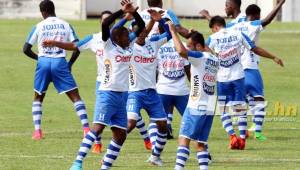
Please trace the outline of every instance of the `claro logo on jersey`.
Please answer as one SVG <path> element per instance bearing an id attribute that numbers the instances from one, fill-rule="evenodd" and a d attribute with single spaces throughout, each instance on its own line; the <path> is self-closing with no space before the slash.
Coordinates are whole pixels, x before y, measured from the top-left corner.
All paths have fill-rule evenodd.
<path id="1" fill-rule="evenodd" d="M 107 86 L 110 81 L 111 81 L 112 65 L 110 60 L 108 59 L 107 58 L 104 62 L 104 72 L 103 81 L 102 83 Z"/>
<path id="2" fill-rule="evenodd" d="M 134 66 L 130 65 L 129 66 L 129 84 L 132 88 L 133 87 L 136 85 L 136 77 L 135 70 Z"/>
<path id="3" fill-rule="evenodd" d="M 154 57 L 149 58 L 141 56 L 134 56 L 134 61 L 138 63 L 153 63 L 154 62 L 156 58 Z"/>
<path id="4" fill-rule="evenodd" d="M 119 63 L 120 62 L 130 62 L 131 58 L 131 56 L 122 56 L 118 55 L 115 57 L 115 61 Z"/>

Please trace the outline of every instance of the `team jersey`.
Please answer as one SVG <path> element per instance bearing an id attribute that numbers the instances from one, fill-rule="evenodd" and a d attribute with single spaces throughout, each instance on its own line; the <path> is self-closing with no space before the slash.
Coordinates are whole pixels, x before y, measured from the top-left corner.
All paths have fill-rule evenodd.
<path id="1" fill-rule="evenodd" d="M 167 37 L 165 36 L 166 37 L 162 37 L 159 39 L 154 39 L 154 37 L 145 41 L 145 45 L 141 46 L 136 43 L 134 44 L 133 48 L 133 52 L 132 61 L 130 66 L 129 87 L 129 91 L 138 91 L 146 89 L 155 89 L 156 87 L 156 78 L 157 58 L 157 54 L 161 46 L 168 41 Z"/>
<path id="2" fill-rule="evenodd" d="M 255 21 L 241 22 L 233 25 L 229 28 L 235 29 L 234 30 L 243 32 L 245 34 L 256 44 L 257 44 L 260 32 L 264 31 L 263 30 L 263 27 L 261 23 L 261 20 L 257 20 Z M 257 55 L 253 52 L 245 48 L 244 49 L 243 54 L 241 58 L 243 67 L 245 69 L 258 69 L 259 60 L 259 56 Z"/>
<path id="3" fill-rule="evenodd" d="M 246 15 L 242 13 L 240 13 L 237 17 L 229 22 L 226 27 L 228 26 L 232 26 L 230 25 L 234 24 L 242 22 L 245 22 L 247 19 Z"/>
<path id="4" fill-rule="evenodd" d="M 167 18 L 171 20 L 175 26 L 178 25 L 180 25 L 178 18 L 176 16 L 173 11 L 169 10 L 162 9 L 157 7 L 152 7 L 147 9 L 146 9 L 142 11 L 139 13 L 142 18 L 144 21 L 146 25 L 150 22 L 151 18 L 151 16 L 148 11 L 150 9 L 152 9 L 158 11 L 164 11 L 163 18 Z M 154 34 L 159 34 L 159 32 L 158 25 L 160 25 L 156 22 L 153 27 L 151 31 L 148 35 L 151 36 Z"/>
<path id="5" fill-rule="evenodd" d="M 241 61 L 242 52 L 244 51 L 243 48 L 246 48 L 250 50 L 254 48 L 255 48 L 255 46 L 248 36 L 241 32 L 230 29 L 221 29 L 221 30 L 215 33 L 209 37 L 206 43 L 208 47 L 214 51 L 217 55 L 220 61 L 220 66 L 218 74 L 218 81 L 221 82 L 228 82 L 240 79 L 244 77 L 244 73 Z"/>
<path id="6" fill-rule="evenodd" d="M 219 66 L 219 62 L 218 58 L 209 53 L 205 52 L 193 51 L 189 51 L 188 54 L 188 59 L 191 64 L 191 90 L 187 107 L 190 108 L 196 109 L 200 111 L 214 111 L 215 104 L 216 100 L 215 95 L 215 87 L 218 70 Z"/>
<path id="7" fill-rule="evenodd" d="M 50 57 L 55 58 L 62 57 L 66 57 L 66 51 L 57 47 L 43 47 L 42 43 L 46 40 L 53 40 L 65 42 L 72 42 L 78 39 L 71 25 L 65 21 L 56 17 L 49 17 L 39 23 L 34 27 L 33 28 L 26 41 L 28 43 L 32 45 L 36 44 L 37 42 L 38 50 L 38 56 L 41 57 Z"/>
<path id="8" fill-rule="evenodd" d="M 159 49 L 158 56 L 158 78 L 156 86 L 158 94 L 173 95 L 180 96 L 189 94 L 189 88 L 186 82 L 186 76 L 184 67 L 188 65 L 189 65 L 189 63 L 186 59 L 181 57 L 176 50 L 175 47 L 173 40 L 171 39 Z"/>
<path id="9" fill-rule="evenodd" d="M 102 90 L 106 90 L 118 92 L 123 92 L 128 91 L 128 87 L 129 67 L 132 55 L 132 49 L 133 43 L 131 43 L 129 47 L 125 49 L 121 48 L 121 47 L 114 43 L 113 43 L 111 39 L 108 39 L 104 44 L 104 53 L 103 60 L 102 77 L 101 84 L 99 89 Z"/>
<path id="10" fill-rule="evenodd" d="M 87 49 L 89 49 L 96 54 L 97 70 L 97 81 L 99 81 L 100 82 L 102 78 L 103 58 L 104 52 L 104 43 L 102 39 L 102 32 L 87 36 L 83 39 L 84 40 L 79 41 L 76 45 L 79 50 L 79 51 L 83 51 Z"/>

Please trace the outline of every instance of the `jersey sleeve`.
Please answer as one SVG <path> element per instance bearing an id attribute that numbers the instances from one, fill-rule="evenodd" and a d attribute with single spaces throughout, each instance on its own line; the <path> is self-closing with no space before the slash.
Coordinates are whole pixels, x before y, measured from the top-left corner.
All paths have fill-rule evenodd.
<path id="1" fill-rule="evenodd" d="M 26 40 L 26 43 L 33 45 L 37 42 L 38 36 L 38 30 L 36 26 L 34 26 L 31 31 Z"/>
<path id="2" fill-rule="evenodd" d="M 243 45 L 248 49 L 250 50 L 256 47 L 255 45 L 247 35 L 243 33 L 241 33 L 242 41 Z"/>
<path id="3" fill-rule="evenodd" d="M 210 37 L 206 40 L 205 45 L 207 46 L 212 50 L 214 51 L 215 45 L 215 43 L 214 43 L 212 38 Z"/>
<path id="4" fill-rule="evenodd" d="M 69 37 L 69 41 L 74 42 L 78 41 L 79 40 L 72 26 L 69 24 L 70 30 Z"/>
<path id="5" fill-rule="evenodd" d="M 199 61 L 199 58 L 203 57 L 203 53 L 199 51 L 188 51 L 188 58 L 189 62 L 193 65 L 198 65 Z"/>
<path id="6" fill-rule="evenodd" d="M 260 20 L 254 20 L 256 21 L 250 21 L 252 22 L 250 24 L 254 27 L 256 27 L 258 32 L 259 32 L 263 31 L 264 27 L 262 25 L 262 21 Z"/>
<path id="7" fill-rule="evenodd" d="M 151 41 L 154 45 L 157 51 L 158 51 L 160 47 L 164 44 L 168 42 L 168 33 L 163 33 L 163 34 L 155 36 L 152 36 L 150 39 L 150 43 Z"/>
<path id="8" fill-rule="evenodd" d="M 176 26 L 180 25 L 180 22 L 178 18 L 172 10 L 167 10 L 167 14 L 174 25 Z"/>
<path id="9" fill-rule="evenodd" d="M 77 43 L 76 44 L 76 45 L 79 50 L 79 51 L 83 51 L 87 49 L 91 49 L 92 47 L 92 45 L 93 35 L 89 35 L 87 36 L 83 39 Z"/>

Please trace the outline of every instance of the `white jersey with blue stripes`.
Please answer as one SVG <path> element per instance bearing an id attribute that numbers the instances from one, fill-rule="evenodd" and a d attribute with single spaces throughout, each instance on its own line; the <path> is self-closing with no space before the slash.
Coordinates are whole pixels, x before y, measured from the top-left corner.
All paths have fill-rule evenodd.
<path id="1" fill-rule="evenodd" d="M 49 17 L 39 23 L 34 27 L 33 28 L 26 41 L 28 43 L 32 45 L 36 44 L 37 42 L 38 50 L 38 56 L 41 57 L 50 57 L 55 58 L 62 57 L 66 57 L 66 51 L 57 47 L 43 47 L 42 43 L 46 40 L 53 40 L 65 42 L 72 42 L 78 39 L 71 25 L 65 21 L 56 17 Z"/>
<path id="2" fill-rule="evenodd" d="M 228 82 L 244 78 L 244 73 L 243 68 L 241 62 L 241 57 L 243 53 L 244 49 L 242 48 L 246 48 L 250 50 L 255 47 L 254 43 L 252 42 L 248 36 L 241 32 L 230 29 L 226 29 L 224 28 L 210 36 L 207 41 L 206 43 L 208 47 L 214 51 L 217 55 L 220 61 L 220 66 L 218 74 L 218 81 L 221 82 Z"/>
<path id="3" fill-rule="evenodd" d="M 206 52 L 194 51 L 189 51 L 188 54 L 188 59 L 191 64 L 191 89 L 188 103 L 187 107 L 190 108 L 196 109 L 199 111 L 213 112 L 214 110 L 216 99 L 214 93 L 215 95 L 215 88 L 218 70 L 219 68 L 219 62 L 218 58 L 211 54 Z"/>
<path id="4" fill-rule="evenodd" d="M 263 27 L 261 23 L 261 20 L 255 20 L 257 21 L 252 21 L 242 22 L 235 24 L 229 27 L 229 28 L 233 29 L 237 31 L 240 31 L 247 35 L 255 44 L 257 44 L 259 37 L 260 33 L 263 31 Z M 253 52 L 245 48 L 243 54 L 241 58 L 242 60 L 242 64 L 244 69 L 258 69 L 259 60 L 259 56 L 257 55 Z"/>
<path id="5" fill-rule="evenodd" d="M 104 52 L 104 43 L 102 39 L 102 32 L 86 36 L 86 37 L 77 43 L 76 45 L 79 50 L 79 51 L 83 51 L 89 49 L 94 53 L 96 54 L 97 70 L 97 81 L 100 82 L 101 82 L 102 78 L 103 60 Z"/>
<path id="6" fill-rule="evenodd" d="M 159 49 L 158 56 L 158 78 L 156 86 L 157 87 L 157 91 L 159 94 L 172 95 L 179 96 L 188 95 L 189 93 L 189 88 L 186 82 L 187 78 L 185 72 L 185 66 L 189 65 L 189 63 L 186 59 L 181 57 L 175 48 L 174 41 L 171 39 Z"/>
<path id="7" fill-rule="evenodd" d="M 130 67 L 129 84 L 129 91 L 138 91 L 146 89 L 156 89 L 156 82 L 157 54 L 159 50 L 160 47 L 168 41 L 167 37 L 162 37 L 161 39 L 157 39 L 153 40 L 148 39 L 146 40 L 144 45 L 140 46 L 139 44 L 135 43 L 133 47 L 133 54 L 131 63 Z"/>
<path id="8" fill-rule="evenodd" d="M 230 21 L 227 25 L 236 24 L 241 22 L 245 22 L 247 20 L 247 16 L 243 13 L 240 13 L 236 18 Z"/>

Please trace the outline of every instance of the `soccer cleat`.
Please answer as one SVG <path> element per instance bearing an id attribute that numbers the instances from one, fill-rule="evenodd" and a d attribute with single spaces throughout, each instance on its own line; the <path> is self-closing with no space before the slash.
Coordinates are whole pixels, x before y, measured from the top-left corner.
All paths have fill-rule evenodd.
<path id="1" fill-rule="evenodd" d="M 98 144 L 94 144 L 93 147 L 92 151 L 93 153 L 98 154 L 102 152 L 102 144 L 100 143 Z"/>
<path id="2" fill-rule="evenodd" d="M 231 135 L 230 138 L 230 143 L 229 148 L 232 149 L 239 149 L 239 144 L 238 139 L 236 135 Z"/>
<path id="3" fill-rule="evenodd" d="M 32 135 L 32 139 L 35 140 L 41 140 L 43 138 L 43 134 L 41 129 L 37 130 L 35 130 Z"/>
<path id="4" fill-rule="evenodd" d="M 253 132 L 255 131 L 256 125 L 255 123 L 252 123 L 251 127 L 248 129 L 248 131 Z"/>
<path id="5" fill-rule="evenodd" d="M 152 150 L 152 145 L 150 140 L 144 140 L 144 145 L 147 151 L 148 150 Z"/>
<path id="6" fill-rule="evenodd" d="M 72 166 L 71 166 L 70 170 L 82 170 L 82 164 L 77 162 L 73 162 Z"/>
<path id="7" fill-rule="evenodd" d="M 264 141 L 268 139 L 260 132 L 255 132 L 254 138 L 257 140 L 262 141 Z"/>
<path id="8" fill-rule="evenodd" d="M 84 128 L 83 129 L 83 137 L 84 139 L 86 135 L 90 130 L 90 128 L 88 127 Z"/>
<path id="9" fill-rule="evenodd" d="M 160 157 L 158 157 L 151 155 L 147 161 L 148 162 L 152 164 L 153 165 L 161 167 L 163 164 L 163 163 Z"/>
<path id="10" fill-rule="evenodd" d="M 238 138 L 238 142 L 239 146 L 238 149 L 240 150 L 244 150 L 246 145 L 246 139 Z"/>

